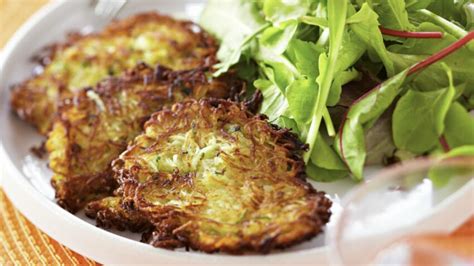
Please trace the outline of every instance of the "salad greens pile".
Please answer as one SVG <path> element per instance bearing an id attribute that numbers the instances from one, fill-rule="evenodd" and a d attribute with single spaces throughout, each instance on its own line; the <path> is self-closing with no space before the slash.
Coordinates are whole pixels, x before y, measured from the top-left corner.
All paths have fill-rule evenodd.
<path id="1" fill-rule="evenodd" d="M 260 111 L 268 116 L 271 122 L 290 129 L 309 145 L 309 151 L 305 155 L 308 175 L 318 181 L 330 181 L 351 175 L 356 180 L 362 180 L 364 165 L 376 163 L 388 163 L 420 156 L 440 154 L 457 149 L 471 155 L 474 150 L 474 117 L 468 113 L 474 109 L 474 41 L 474 31 L 474 3 L 467 0 L 236 0 L 209 0 L 201 19 L 201 25 L 221 41 L 216 76 L 233 69 L 262 93 L 264 98 Z"/>

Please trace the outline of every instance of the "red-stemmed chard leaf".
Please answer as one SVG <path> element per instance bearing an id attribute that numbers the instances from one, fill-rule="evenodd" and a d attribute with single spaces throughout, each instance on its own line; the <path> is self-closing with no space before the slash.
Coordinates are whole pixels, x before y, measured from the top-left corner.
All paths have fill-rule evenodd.
<path id="1" fill-rule="evenodd" d="M 442 135 L 441 137 L 440 135 L 439 142 L 444 151 L 445 152 L 449 152 L 451 149 L 444 135 Z"/>
<path id="2" fill-rule="evenodd" d="M 439 39 L 444 37 L 442 36 L 444 36 L 442 32 L 412 32 L 395 30 L 382 27 L 378 27 L 383 35 L 391 36 L 395 37 L 408 38 L 429 39 Z"/>
<path id="3" fill-rule="evenodd" d="M 342 121 L 335 144 L 341 157 L 357 180 L 362 180 L 363 168 L 366 156 L 364 134 L 364 129 L 371 126 L 390 105 L 400 92 L 406 77 L 410 76 L 445 58 L 459 49 L 474 39 L 474 32 L 469 32 L 467 35 L 435 54 L 425 59 L 394 76 L 372 89 L 354 101 L 346 113 Z"/>

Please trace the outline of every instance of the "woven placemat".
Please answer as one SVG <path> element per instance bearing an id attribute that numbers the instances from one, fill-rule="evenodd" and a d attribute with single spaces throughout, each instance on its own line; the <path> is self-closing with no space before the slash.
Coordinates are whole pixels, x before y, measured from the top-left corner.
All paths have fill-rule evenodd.
<path id="1" fill-rule="evenodd" d="M 16 210 L 3 191 L 0 188 L 0 265 L 96 265 L 97 263 L 78 254 L 55 241 L 37 228 L 20 213 Z"/>

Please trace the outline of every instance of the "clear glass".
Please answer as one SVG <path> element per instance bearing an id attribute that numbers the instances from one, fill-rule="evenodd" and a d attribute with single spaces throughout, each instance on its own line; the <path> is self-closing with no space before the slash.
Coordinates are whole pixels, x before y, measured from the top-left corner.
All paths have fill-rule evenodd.
<path id="1" fill-rule="evenodd" d="M 400 265 L 409 265 L 414 251 L 418 254 L 431 254 L 430 258 L 442 265 L 457 265 L 464 260 L 439 251 L 432 251 L 432 247 L 426 246 L 409 244 L 408 239 L 418 235 L 448 233 L 454 230 L 474 214 L 474 156 L 453 159 L 437 160 L 421 159 L 398 165 L 381 171 L 349 193 L 343 201 L 343 211 L 335 218 L 335 225 L 331 227 L 327 236 L 331 254 L 330 258 L 333 263 L 339 265 L 379 265 L 383 264 Z"/>

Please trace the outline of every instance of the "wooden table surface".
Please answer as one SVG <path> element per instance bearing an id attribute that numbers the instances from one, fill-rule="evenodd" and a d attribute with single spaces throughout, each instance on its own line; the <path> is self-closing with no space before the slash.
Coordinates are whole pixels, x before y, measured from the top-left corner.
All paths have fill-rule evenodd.
<path id="1" fill-rule="evenodd" d="M 441 249 L 445 251 L 453 253 L 473 261 L 474 264 L 474 216 L 455 232 L 450 235 L 434 235 L 416 238 L 410 241 L 414 243 L 419 243 Z M 47 0 L 0 0 L 0 50 L 16 30 L 30 15 L 47 2 Z M 0 190 L 0 206 L 8 206 L 4 204 L 10 204 L 6 198 Z M 86 262 L 91 263 L 90 261 L 79 256 L 78 258 L 74 257 L 77 262 Z M 5 228 L 0 228 L 0 241 L 5 237 Z M 61 252 L 75 256 L 78 255 L 70 252 L 72 251 L 66 251 L 62 248 L 57 252 Z M 427 264 L 427 260 L 421 258 L 414 264 Z M 45 241 L 52 243 L 55 248 L 58 244 L 53 240 L 48 237 Z M 10 250 L 10 252 L 18 254 L 25 251 L 15 250 Z M 20 214 L 16 214 L 20 219 L 25 220 Z M 0 253 L 0 258 L 7 255 Z M 0 259 L 0 264 L 4 264 L 1 258 Z M 447 217 L 446 222 L 449 223 L 449 217 Z M 30 230 L 34 230 L 34 226 L 31 226 Z M 31 253 L 38 252 L 31 249 Z M 39 258 L 45 254 L 38 254 Z M 2 213 L 0 213 L 0 221 L 2 217 Z M 12 246 L 13 249 L 19 247 Z M 17 235 L 15 237 L 22 237 Z M 0 251 L 2 246 L 0 246 Z"/>

